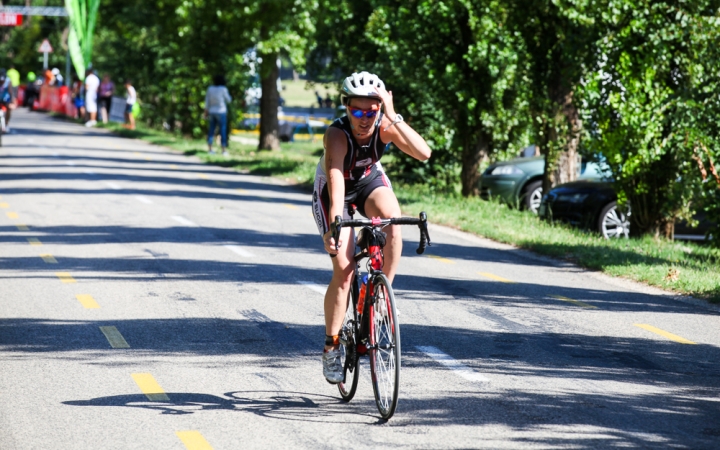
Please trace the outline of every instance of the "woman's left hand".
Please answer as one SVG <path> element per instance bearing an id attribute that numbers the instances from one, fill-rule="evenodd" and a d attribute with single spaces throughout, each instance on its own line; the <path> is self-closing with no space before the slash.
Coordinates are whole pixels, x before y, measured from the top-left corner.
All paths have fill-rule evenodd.
<path id="1" fill-rule="evenodd" d="M 390 116 L 394 118 L 395 114 L 394 108 L 392 91 L 388 91 L 382 88 L 376 86 L 375 89 L 379 97 L 383 103 L 385 111 L 385 114 Z"/>

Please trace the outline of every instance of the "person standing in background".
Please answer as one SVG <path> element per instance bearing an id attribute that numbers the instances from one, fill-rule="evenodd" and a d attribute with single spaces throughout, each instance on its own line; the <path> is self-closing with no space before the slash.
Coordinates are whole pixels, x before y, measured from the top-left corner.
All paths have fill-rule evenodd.
<path id="1" fill-rule="evenodd" d="M 134 88 L 130 79 L 125 79 L 126 97 L 126 101 L 125 114 L 127 123 L 125 127 L 131 130 L 135 130 L 135 122 L 132 111 L 133 107 L 137 100 L 136 93 Z"/>
<path id="2" fill-rule="evenodd" d="M 204 116 L 205 118 L 210 117 L 208 137 L 208 153 L 213 154 L 212 146 L 214 138 L 216 125 L 220 128 L 221 140 L 223 155 L 227 156 L 228 138 L 227 115 L 227 105 L 232 100 L 226 87 L 225 88 L 226 81 L 224 75 L 216 75 L 213 80 L 213 85 L 208 88 L 206 94 Z"/>
<path id="3" fill-rule="evenodd" d="M 76 109 L 76 118 L 84 119 L 85 115 L 85 99 L 84 84 L 76 75 L 73 82 L 72 87 L 73 103 Z"/>
<path id="4" fill-rule="evenodd" d="M 109 115 L 112 102 L 112 96 L 114 92 L 115 87 L 108 74 L 104 74 L 103 79 L 99 87 L 98 96 L 98 106 L 100 110 L 101 116 L 103 123 L 107 123 Z"/>
<path id="5" fill-rule="evenodd" d="M 14 64 L 10 64 L 10 68 L 7 72 L 7 76 L 10 80 L 12 84 L 12 92 L 13 98 L 17 99 L 18 92 L 18 88 L 20 85 L 20 78 L 21 80 L 20 74 L 15 68 Z"/>
<path id="6" fill-rule="evenodd" d="M 97 124 L 97 95 L 100 82 L 99 78 L 94 73 L 93 68 L 89 69 L 85 81 L 85 102 L 86 110 L 90 117 L 84 126 L 91 127 Z"/>

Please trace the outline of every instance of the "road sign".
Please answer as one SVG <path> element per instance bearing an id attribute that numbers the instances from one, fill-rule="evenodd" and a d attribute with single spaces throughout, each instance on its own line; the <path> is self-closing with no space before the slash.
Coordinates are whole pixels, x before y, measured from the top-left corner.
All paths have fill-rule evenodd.
<path id="1" fill-rule="evenodd" d="M 45 53 L 49 53 L 53 52 L 53 49 L 48 39 L 44 39 L 39 48 L 38 47 L 38 52 Z"/>
<path id="2" fill-rule="evenodd" d="M 0 26 L 17 26 L 22 25 L 23 21 L 22 18 L 23 16 L 19 14 L 5 13 L 0 13 Z"/>

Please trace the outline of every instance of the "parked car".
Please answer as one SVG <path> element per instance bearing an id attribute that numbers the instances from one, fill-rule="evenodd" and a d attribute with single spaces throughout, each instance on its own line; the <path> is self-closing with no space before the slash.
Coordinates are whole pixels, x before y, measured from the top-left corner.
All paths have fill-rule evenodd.
<path id="1" fill-rule="evenodd" d="M 497 198 L 511 205 L 516 205 L 536 213 L 540 205 L 542 197 L 542 180 L 545 163 L 544 157 L 519 158 L 490 165 L 481 176 L 479 182 L 480 195 L 482 199 Z M 577 179 L 584 180 L 602 180 L 604 176 L 600 164 L 584 160 L 581 162 L 580 173 Z"/>
<path id="2" fill-rule="evenodd" d="M 547 220 L 562 221 L 578 227 L 597 231 L 606 238 L 628 238 L 630 231 L 630 223 L 631 207 L 626 210 L 619 209 L 617 205 L 617 195 L 609 182 L 577 181 L 556 186 L 543 196 L 538 212 L 540 217 Z M 699 221 L 699 225 L 692 227 L 685 221 L 677 222 L 675 228 L 675 238 L 686 240 L 704 240 L 707 232 L 713 224 L 705 218 L 704 212 L 699 212 L 694 218 Z"/>
<path id="3" fill-rule="evenodd" d="M 617 206 L 617 195 L 609 182 L 583 181 L 577 181 L 556 186 L 543 196 L 538 211 L 539 216 L 544 219 L 566 222 L 578 227 L 597 231 L 606 238 L 629 237 L 630 225 L 629 217 L 632 211 L 620 211 Z"/>

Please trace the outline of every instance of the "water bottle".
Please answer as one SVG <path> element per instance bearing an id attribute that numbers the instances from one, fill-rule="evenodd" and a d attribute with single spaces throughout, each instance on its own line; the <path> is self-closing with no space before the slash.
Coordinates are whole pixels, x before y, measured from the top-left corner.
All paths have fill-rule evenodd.
<path id="1" fill-rule="evenodd" d="M 364 306 L 365 297 L 367 285 L 368 278 L 365 274 L 361 282 L 360 293 L 357 305 L 357 308 L 358 314 L 362 314 Z"/>

